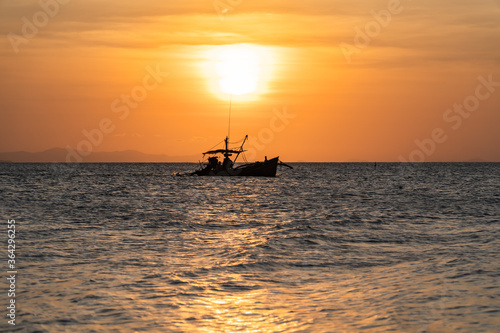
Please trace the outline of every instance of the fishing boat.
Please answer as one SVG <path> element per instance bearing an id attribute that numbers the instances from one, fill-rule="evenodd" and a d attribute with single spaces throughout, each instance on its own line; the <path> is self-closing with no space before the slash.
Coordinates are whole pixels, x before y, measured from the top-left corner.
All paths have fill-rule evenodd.
<path id="1" fill-rule="evenodd" d="M 220 143 L 211 149 L 203 153 L 204 160 L 208 156 L 207 162 L 201 162 L 201 168 L 189 174 L 191 176 L 234 176 L 267 177 L 275 177 L 276 175 L 278 166 L 284 166 L 292 169 L 294 168 L 280 161 L 278 156 L 268 160 L 266 156 L 264 161 L 260 162 L 246 163 L 240 165 L 236 165 L 238 159 L 245 151 L 243 147 L 248 138 L 247 134 L 239 147 L 231 149 L 229 140 L 231 124 L 232 95 L 230 95 L 229 102 L 228 134 L 223 141 L 224 143 L 223 148 L 215 149 Z"/>
<path id="2" fill-rule="evenodd" d="M 193 172 L 189 175 L 196 176 L 242 176 L 265 177 L 275 177 L 277 172 L 278 165 L 282 165 L 291 168 L 291 167 L 280 161 L 278 156 L 268 160 L 266 156 L 265 161 L 259 162 L 247 163 L 236 166 L 237 158 L 245 151 L 243 147 L 248 138 L 248 135 L 246 135 L 240 147 L 236 149 L 229 149 L 229 137 L 224 138 L 224 148 L 210 150 L 203 153 L 203 157 L 209 156 L 207 162 L 203 164 L 201 169 Z M 219 159 L 221 156 L 222 162 Z"/>

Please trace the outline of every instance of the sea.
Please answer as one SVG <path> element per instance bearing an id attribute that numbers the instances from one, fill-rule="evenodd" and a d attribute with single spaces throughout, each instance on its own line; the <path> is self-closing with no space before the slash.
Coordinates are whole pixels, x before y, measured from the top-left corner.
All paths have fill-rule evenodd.
<path id="1" fill-rule="evenodd" d="M 0 264 L 0 331 L 5 332 L 500 332 L 500 163 L 292 163 L 293 169 L 280 168 L 276 178 L 180 177 L 173 174 L 195 170 L 198 164 L 147 164 L 43 164 L 1 163 L 0 168 L 0 210 L 3 222 L 0 247 L 3 259 Z M 15 240 L 14 266 L 8 267 L 8 239 Z M 9 297 L 10 279 L 13 269 L 15 296 Z M 12 298 L 15 302 L 15 326 L 10 320 Z M 14 239 L 8 232 L 9 224 L 15 224 Z"/>

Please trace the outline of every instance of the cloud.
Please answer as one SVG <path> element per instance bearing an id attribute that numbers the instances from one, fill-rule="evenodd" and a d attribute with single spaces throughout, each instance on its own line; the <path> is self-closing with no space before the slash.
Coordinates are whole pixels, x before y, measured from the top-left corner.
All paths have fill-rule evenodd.
<path id="1" fill-rule="evenodd" d="M 37 37 L 47 42 L 41 46 L 56 42 L 74 45 L 120 48 L 157 48 L 169 45 L 217 45 L 235 43 L 251 43 L 284 46 L 324 46 L 337 47 L 340 42 L 351 42 L 355 36 L 354 27 L 363 28 L 365 24 L 373 20 L 371 12 L 387 10 L 387 0 L 368 1 L 364 0 L 315 0 L 306 2 L 277 0 L 243 0 L 224 20 L 220 20 L 209 0 L 193 1 L 156 1 L 140 2 L 129 0 L 118 1 L 106 0 L 89 0 L 84 2 L 70 1 L 47 26 L 41 29 Z M 467 44 L 470 39 L 475 50 L 487 50 L 493 44 L 485 42 L 500 32 L 498 1 L 483 0 L 439 1 L 422 0 L 409 3 L 402 1 L 404 10 L 401 14 L 394 16 L 389 24 L 373 42 L 370 46 L 397 48 L 427 49 L 431 52 L 433 47 L 456 50 L 457 44 Z M 20 33 L 22 16 L 28 17 L 40 9 L 38 1 L 5 1 L 0 16 L 0 30 L 4 35 L 9 32 Z"/>

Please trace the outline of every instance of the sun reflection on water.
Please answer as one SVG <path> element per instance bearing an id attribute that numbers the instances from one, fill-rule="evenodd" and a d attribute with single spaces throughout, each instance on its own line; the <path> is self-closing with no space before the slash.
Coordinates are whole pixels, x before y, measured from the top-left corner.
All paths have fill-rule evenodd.
<path id="1" fill-rule="evenodd" d="M 224 295 L 218 294 L 208 298 L 203 301 L 203 317 L 208 319 L 198 327 L 197 332 L 232 332 L 236 331 L 253 332 L 257 332 L 286 331 L 297 326 L 286 313 L 285 308 L 266 289 L 260 289 L 241 294 L 232 294 Z"/>

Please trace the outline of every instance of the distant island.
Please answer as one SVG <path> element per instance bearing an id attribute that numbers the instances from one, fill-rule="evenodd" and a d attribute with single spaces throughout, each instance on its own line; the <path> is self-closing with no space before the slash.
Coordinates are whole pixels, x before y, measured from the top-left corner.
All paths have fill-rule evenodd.
<path id="1" fill-rule="evenodd" d="M 29 152 L 21 151 L 0 153 L 0 163 L 41 163 L 62 162 L 77 163 L 81 162 L 86 163 L 107 162 L 111 163 L 116 162 L 120 163 L 131 162 L 195 162 L 199 160 L 199 155 L 173 156 L 162 154 L 148 154 L 133 150 L 106 152 L 92 152 L 85 157 L 86 153 L 71 151 L 61 148 L 54 148 L 41 152 Z"/>

